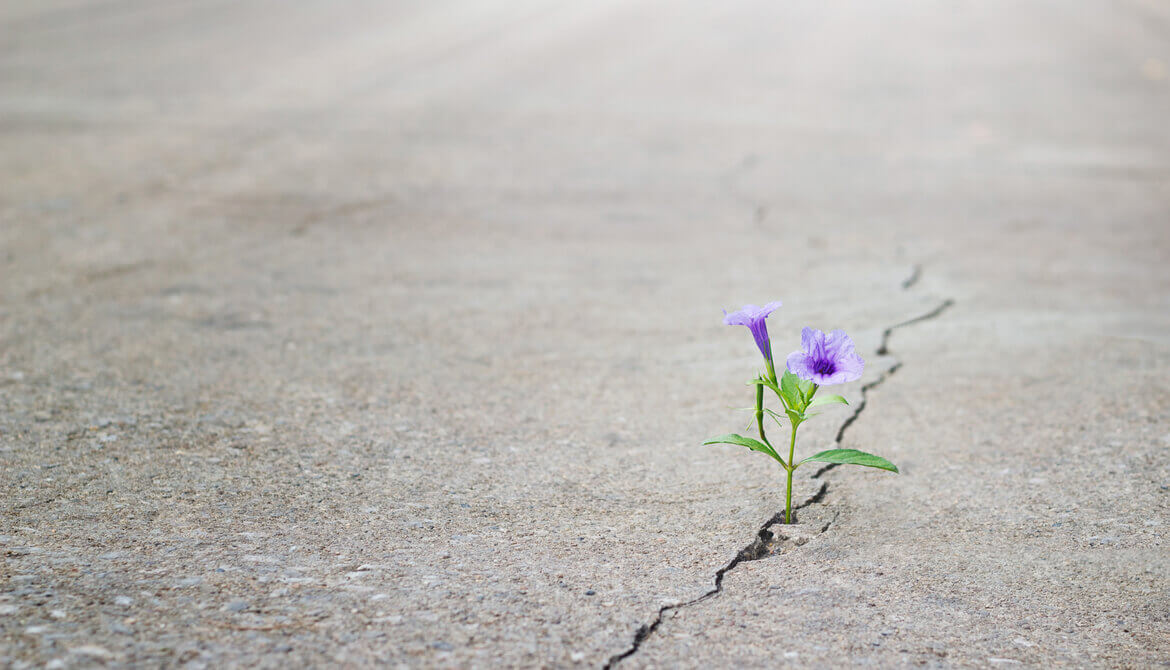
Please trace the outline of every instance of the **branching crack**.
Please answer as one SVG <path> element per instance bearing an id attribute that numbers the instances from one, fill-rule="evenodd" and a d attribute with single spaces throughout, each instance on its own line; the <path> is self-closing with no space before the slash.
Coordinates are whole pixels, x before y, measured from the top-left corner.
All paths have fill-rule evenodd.
<path id="1" fill-rule="evenodd" d="M 938 317 L 948 308 L 954 304 L 953 299 L 946 299 L 933 309 L 926 313 L 886 328 L 883 332 L 881 343 L 875 353 L 883 356 L 888 354 L 888 343 L 893 331 L 908 326 Z M 900 367 L 900 362 L 895 367 Z"/>
<path id="2" fill-rule="evenodd" d="M 768 519 L 758 530 L 751 543 L 742 548 L 729 562 L 715 573 L 714 588 L 692 600 L 661 607 L 653 621 L 638 628 L 631 646 L 624 651 L 611 657 L 604 666 L 604 670 L 609 670 L 625 659 L 637 653 L 642 645 L 663 622 L 667 613 L 695 605 L 714 597 L 722 592 L 724 576 L 741 563 L 758 560 L 777 554 L 782 543 L 789 541 L 796 546 L 804 545 L 808 538 L 788 537 L 783 534 L 784 513 L 782 509 Z M 842 444 L 846 432 L 866 408 L 868 391 L 882 384 L 902 367 L 902 361 L 895 361 L 881 373 L 877 379 L 862 386 L 859 392 L 861 399 L 853 405 L 853 413 L 845 419 L 838 431 L 834 441 L 838 447 Z M 888 345 L 893 331 L 937 317 L 954 304 L 953 299 L 946 299 L 930 311 L 908 320 L 895 324 L 884 329 L 880 343 L 875 353 L 880 356 L 889 355 Z M 829 482 L 822 480 L 817 491 L 798 505 L 793 506 L 793 519 L 798 510 L 823 502 L 829 492 Z M 902 284 L 902 289 L 910 289 L 921 277 L 921 266 L 915 265 L 911 275 Z M 829 464 L 815 471 L 811 478 L 818 479 L 838 465 Z M 827 532 L 839 516 L 839 511 L 818 530 L 818 535 Z M 773 525 L 778 527 L 778 533 L 772 530 Z"/>
<path id="3" fill-rule="evenodd" d="M 881 373 L 877 379 L 862 386 L 859 391 L 860 399 L 853 406 L 853 412 L 841 425 L 834 440 L 835 446 L 841 447 L 847 431 L 858 418 L 867 406 L 868 392 L 882 384 L 902 367 L 902 361 L 895 361 Z M 954 304 L 953 300 L 947 299 L 928 312 L 908 320 L 886 328 L 883 332 L 880 344 L 875 353 L 881 356 L 889 355 L 888 344 L 893 332 L 900 328 L 938 317 L 948 308 Z M 829 464 L 817 470 L 811 478 L 818 478 L 834 468 L 839 464 Z"/>

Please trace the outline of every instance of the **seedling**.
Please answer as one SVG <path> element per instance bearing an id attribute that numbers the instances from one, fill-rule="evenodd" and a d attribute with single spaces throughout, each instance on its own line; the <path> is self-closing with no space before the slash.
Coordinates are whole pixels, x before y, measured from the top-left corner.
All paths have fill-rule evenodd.
<path id="1" fill-rule="evenodd" d="M 784 374 L 778 380 L 774 365 L 766 322 L 767 317 L 782 305 L 778 300 L 761 307 L 746 304 L 741 310 L 725 315 L 724 324 L 748 326 L 765 361 L 765 371 L 748 384 L 755 387 L 755 419 L 759 440 L 731 433 L 708 440 L 702 444 L 730 444 L 742 446 L 767 455 L 780 464 L 787 474 L 785 524 L 791 524 L 793 472 L 803 464 L 813 462 L 862 465 L 898 473 L 898 468 L 887 459 L 855 449 L 831 449 L 819 452 L 800 461 L 795 461 L 796 435 L 800 425 L 814 416 L 808 412 L 814 408 L 834 404 L 849 404 L 843 396 L 831 394 L 816 395 L 820 387 L 856 381 L 862 376 L 864 361 L 856 352 L 852 339 L 842 330 L 833 330 L 829 334 L 805 326 L 802 332 L 802 348 L 788 355 Z M 765 428 L 765 413 L 782 426 L 785 419 L 790 426 L 790 440 L 786 461 L 767 438 Z M 773 391 L 784 410 L 783 415 L 764 407 L 765 388 Z"/>

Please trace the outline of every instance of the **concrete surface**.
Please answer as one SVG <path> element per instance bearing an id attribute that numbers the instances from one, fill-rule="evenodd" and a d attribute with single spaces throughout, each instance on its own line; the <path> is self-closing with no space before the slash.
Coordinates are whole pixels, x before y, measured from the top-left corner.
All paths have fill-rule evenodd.
<path id="1" fill-rule="evenodd" d="M 487 3 L 177 2 L 49 0 L 0 6 L 0 543 L 0 666 L 158 666 L 665 667 L 854 665 L 1156 667 L 1170 664 L 1170 270 L 1170 10 L 1158 2 L 588 3 Z M 847 328 L 868 360 L 867 378 L 842 390 L 855 404 L 826 412 L 801 439 L 804 453 L 839 442 L 885 455 L 903 467 L 901 475 L 841 467 L 798 481 L 800 530 L 764 527 L 782 505 L 782 474 L 756 453 L 698 442 L 746 426 L 756 354 L 746 330 L 720 325 L 720 308 L 774 299 L 786 302 L 770 321 L 778 353 L 796 348 L 802 325 Z"/>

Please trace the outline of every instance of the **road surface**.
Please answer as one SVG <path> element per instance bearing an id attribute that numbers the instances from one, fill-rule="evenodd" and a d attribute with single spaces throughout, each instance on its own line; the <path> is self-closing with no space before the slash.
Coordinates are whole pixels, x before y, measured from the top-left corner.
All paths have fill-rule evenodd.
<path id="1" fill-rule="evenodd" d="M 1170 12 L 1159 2 L 589 2 L 428 2 L 25 0 L 0 7 L 0 543 L 0 666 L 523 667 L 1164 666 L 1170 654 Z M 801 452 L 837 445 L 874 451 L 898 463 L 901 475 L 852 468 L 797 472 L 798 529 L 767 525 L 784 504 L 781 471 L 747 449 L 700 446 L 703 438 L 745 428 L 758 356 L 745 329 L 721 325 L 722 308 L 782 299 L 769 324 L 778 356 L 797 348 L 802 326 L 847 329 L 868 363 L 865 378 L 840 390 L 853 404 L 827 411 L 802 432 Z"/>

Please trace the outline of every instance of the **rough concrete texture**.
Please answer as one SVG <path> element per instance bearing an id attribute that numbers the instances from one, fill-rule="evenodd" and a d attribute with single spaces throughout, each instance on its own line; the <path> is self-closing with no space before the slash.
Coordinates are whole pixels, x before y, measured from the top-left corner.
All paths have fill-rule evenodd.
<path id="1" fill-rule="evenodd" d="M 484 3 L 182 2 L 43 0 L 0 5 L 0 483 L 3 487 L 0 666 L 403 666 L 415 667 L 1012 666 L 1152 667 L 1170 664 L 1170 142 L 1170 10 L 1157 2 L 536 2 Z M 746 428 L 757 357 L 746 330 L 720 325 L 720 308 L 782 298 L 770 325 L 778 354 L 795 349 L 803 324 L 852 331 L 869 363 L 865 379 L 842 389 L 853 402 L 810 423 L 800 451 L 840 444 L 875 451 L 900 464 L 902 475 L 846 467 L 800 470 L 798 528 L 767 525 L 782 507 L 782 472 L 747 449 L 699 446 L 703 437 Z"/>

